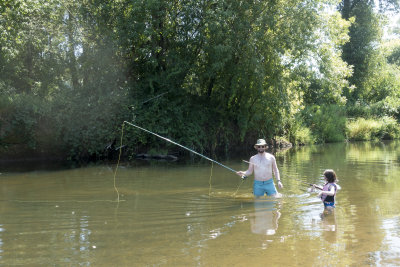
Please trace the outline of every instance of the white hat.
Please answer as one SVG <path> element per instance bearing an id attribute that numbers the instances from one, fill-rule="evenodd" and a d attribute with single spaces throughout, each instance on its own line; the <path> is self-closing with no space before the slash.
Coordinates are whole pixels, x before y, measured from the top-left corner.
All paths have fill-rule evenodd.
<path id="1" fill-rule="evenodd" d="M 258 139 L 256 144 L 254 145 L 257 146 L 266 146 L 267 144 L 265 140 L 263 139 Z"/>

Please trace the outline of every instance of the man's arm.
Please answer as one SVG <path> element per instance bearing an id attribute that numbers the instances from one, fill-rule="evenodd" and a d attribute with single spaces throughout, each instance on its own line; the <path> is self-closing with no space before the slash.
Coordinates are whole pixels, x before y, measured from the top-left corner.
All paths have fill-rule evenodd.
<path id="1" fill-rule="evenodd" d="M 254 169 L 254 163 L 252 162 L 252 158 L 250 158 L 249 165 L 248 169 L 245 171 L 238 171 L 237 174 L 242 177 L 242 176 L 246 176 L 247 177 L 253 173 Z"/>
<path id="2" fill-rule="evenodd" d="M 279 188 L 282 188 L 283 187 L 283 183 L 282 185 L 280 178 L 280 174 L 277 166 L 275 157 L 273 155 L 272 166 L 273 172 L 276 179 L 278 183 Z"/>

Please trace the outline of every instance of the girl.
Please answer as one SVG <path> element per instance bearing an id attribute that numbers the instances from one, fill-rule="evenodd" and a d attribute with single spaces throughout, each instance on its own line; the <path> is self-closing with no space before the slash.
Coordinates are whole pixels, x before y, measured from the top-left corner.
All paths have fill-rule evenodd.
<path id="1" fill-rule="evenodd" d="M 337 178 L 336 179 L 336 174 L 333 170 L 329 169 L 328 169 L 324 171 L 323 175 L 326 182 L 323 188 L 320 188 L 314 184 L 313 185 L 313 191 L 315 188 L 322 189 L 321 192 L 319 192 L 318 197 L 320 197 L 323 202 L 325 209 L 329 211 L 333 210 L 335 207 L 335 199 L 336 191 L 341 188 L 336 184 Z"/>

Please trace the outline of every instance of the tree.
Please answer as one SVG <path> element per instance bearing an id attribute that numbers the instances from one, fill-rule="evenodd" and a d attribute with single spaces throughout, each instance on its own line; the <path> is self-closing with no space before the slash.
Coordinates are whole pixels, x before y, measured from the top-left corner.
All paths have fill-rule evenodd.
<path id="1" fill-rule="evenodd" d="M 350 100 L 349 104 L 368 98 L 371 90 L 368 85 L 368 77 L 374 73 L 379 66 L 377 59 L 379 54 L 377 49 L 380 43 L 382 34 L 382 20 L 379 14 L 388 10 L 395 9 L 400 5 L 397 0 L 378 1 L 378 12 L 376 10 L 375 1 L 365 0 L 343 0 L 338 6 L 343 18 L 352 22 L 349 33 L 350 41 L 343 45 L 343 58 L 349 65 L 353 66 L 353 74 L 348 81 L 355 87 L 348 87 L 345 91 L 345 96 Z"/>

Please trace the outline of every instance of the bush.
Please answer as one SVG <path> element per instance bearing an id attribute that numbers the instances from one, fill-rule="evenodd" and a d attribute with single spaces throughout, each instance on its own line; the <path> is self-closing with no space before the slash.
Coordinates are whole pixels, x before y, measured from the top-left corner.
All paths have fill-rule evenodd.
<path id="1" fill-rule="evenodd" d="M 355 120 L 348 120 L 346 124 L 346 129 L 347 139 L 350 140 L 362 141 L 373 140 L 392 139 L 396 139 L 400 137 L 400 128 L 396 120 L 391 117 L 385 116 L 381 118 L 369 119 L 359 118 Z"/>
<path id="2" fill-rule="evenodd" d="M 348 117 L 355 118 L 360 117 L 369 118 L 374 115 L 379 115 L 377 114 L 373 114 L 374 110 L 366 103 L 361 103 L 360 101 L 356 101 L 356 102 L 346 107 L 346 112 Z"/>
<path id="3" fill-rule="evenodd" d="M 298 117 L 294 119 L 290 125 L 289 123 L 288 131 L 287 135 L 290 142 L 295 145 L 301 145 L 312 144 L 316 141 L 313 135 L 311 129 L 305 126 L 304 127 L 304 122 L 300 116 L 296 116 Z"/>
<path id="4" fill-rule="evenodd" d="M 80 93 L 72 90 L 64 90 L 55 95 L 51 107 L 51 112 L 54 116 L 53 134 L 59 141 L 66 152 L 68 159 L 78 161 L 96 160 L 102 157 L 106 146 L 114 140 L 119 140 L 121 124 L 125 118 L 122 117 L 124 111 L 125 113 L 127 104 L 122 95 L 116 90 L 110 90 L 107 92 L 101 92 L 100 89 L 92 88 L 93 94 L 85 94 L 82 92 L 91 92 L 90 88 L 84 88 Z"/>
<path id="5" fill-rule="evenodd" d="M 368 118 L 375 118 L 384 116 L 393 117 L 400 121 L 400 100 L 398 96 L 388 96 L 382 100 L 372 104 L 362 103 L 358 101 L 352 105 L 350 105 L 346 108 L 346 112 L 348 117 L 355 118 L 361 118 L 359 117 Z"/>
<path id="6" fill-rule="evenodd" d="M 399 97 L 395 96 L 389 96 L 384 99 L 378 102 L 371 105 L 371 109 L 372 113 L 373 114 L 380 117 L 381 116 L 395 117 L 399 122 L 400 118 L 400 113 L 399 115 L 400 107 L 400 102 Z"/>
<path id="7" fill-rule="evenodd" d="M 346 127 L 347 139 L 350 140 L 360 141 L 367 140 L 371 140 L 371 135 L 372 133 L 376 133 L 380 126 L 379 127 L 379 122 L 372 119 L 369 119 L 359 118 L 355 120 L 349 120 L 347 123 Z"/>
<path id="8" fill-rule="evenodd" d="M 0 114 L 1 120 L 0 127 L 0 146 L 6 147 L 9 145 L 25 145 L 30 148 L 35 148 L 36 144 L 36 134 L 35 130 L 42 119 L 47 106 L 43 105 L 43 101 L 39 97 L 23 94 L 16 94 L 13 92 L 9 91 L 4 94 L 0 94 Z"/>
<path id="9" fill-rule="evenodd" d="M 127 104 L 123 100 L 123 96 L 117 94 L 112 90 L 107 94 L 94 93 L 90 95 L 83 95 L 78 92 L 66 89 L 53 94 L 51 100 L 33 94 L 19 93 L 0 82 L 0 148 L 12 151 L 17 147 L 22 151 L 50 156 L 65 157 L 76 160 L 98 158 L 103 154 L 106 145 L 119 136 L 119 128 L 123 120 L 122 115 Z"/>
<path id="10" fill-rule="evenodd" d="M 318 106 L 314 105 L 303 110 L 303 116 L 307 126 L 310 128 L 317 142 L 339 142 L 345 140 L 345 133 L 346 125 L 345 108 L 341 106 L 337 105 Z"/>
<path id="11" fill-rule="evenodd" d="M 302 145 L 311 144 L 315 143 L 315 139 L 311 131 L 308 127 L 302 126 L 301 126 L 292 134 L 293 142 L 294 144 L 298 145 Z"/>

